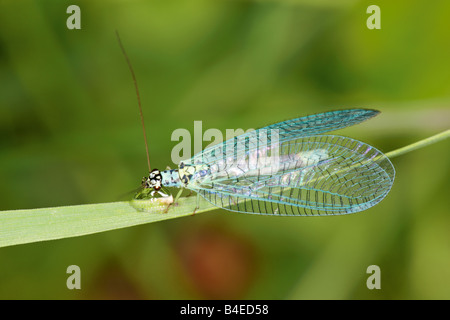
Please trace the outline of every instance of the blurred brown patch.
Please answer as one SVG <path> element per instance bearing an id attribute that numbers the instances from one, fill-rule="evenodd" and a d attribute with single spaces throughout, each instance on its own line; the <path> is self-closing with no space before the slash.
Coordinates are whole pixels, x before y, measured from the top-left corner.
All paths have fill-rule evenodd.
<path id="1" fill-rule="evenodd" d="M 131 280 L 123 269 L 116 263 L 109 261 L 109 263 L 105 264 L 104 268 L 100 270 L 98 276 L 94 281 L 94 285 L 90 294 L 90 299 L 121 300 L 131 300 L 144 299 L 145 297 L 136 285 Z"/>
<path id="2" fill-rule="evenodd" d="M 208 299 L 238 299 L 243 297 L 254 277 L 256 270 L 256 255 L 254 249 L 247 239 L 239 235 L 223 229 L 216 225 L 210 226 L 203 226 L 198 229 L 185 232 L 176 240 L 176 248 L 181 259 L 182 264 L 197 290 Z"/>

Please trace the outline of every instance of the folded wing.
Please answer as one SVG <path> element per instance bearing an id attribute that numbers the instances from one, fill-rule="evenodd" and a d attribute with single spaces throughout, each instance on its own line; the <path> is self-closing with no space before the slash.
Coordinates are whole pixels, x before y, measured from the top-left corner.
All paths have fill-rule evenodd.
<path id="1" fill-rule="evenodd" d="M 311 115 L 274 124 L 241 135 L 207 148 L 197 154 L 185 163 L 193 165 L 202 164 L 213 164 L 219 161 L 228 160 L 232 157 L 236 160 L 245 157 L 245 153 L 264 152 L 285 142 L 302 137 L 310 136 L 340 129 L 357 124 L 377 115 L 379 111 L 367 109 L 350 109 L 346 110 L 340 110 Z"/>
<path id="2" fill-rule="evenodd" d="M 376 149 L 362 142 L 350 138 L 332 135 L 313 135 L 279 143 L 278 157 L 273 157 L 276 152 L 261 154 L 257 152 L 246 152 L 242 158 L 211 163 L 208 177 L 188 186 L 216 206 L 236 212 L 275 215 L 337 215 L 357 212 L 368 209 L 382 200 L 390 190 L 394 180 L 395 170 L 389 159 Z"/>

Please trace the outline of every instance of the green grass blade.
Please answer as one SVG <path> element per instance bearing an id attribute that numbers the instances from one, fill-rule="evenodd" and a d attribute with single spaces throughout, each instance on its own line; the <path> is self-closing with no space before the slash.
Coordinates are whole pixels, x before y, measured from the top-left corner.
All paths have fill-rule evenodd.
<path id="1" fill-rule="evenodd" d="M 180 198 L 177 206 L 172 206 L 168 213 L 164 213 L 167 206 L 148 201 L 120 202 L 93 204 L 46 208 L 4 211 L 0 212 L 0 247 L 56 239 L 79 236 L 148 223 L 192 215 L 196 206 L 197 196 Z M 200 208 L 195 214 L 215 209 L 215 207 L 204 200 L 200 199 Z M 137 205 L 146 211 L 136 210 Z"/>
<path id="2" fill-rule="evenodd" d="M 415 143 L 409 145 L 392 151 L 385 154 L 388 158 L 392 158 L 424 147 L 438 142 L 448 138 L 450 137 L 450 129 L 440 133 L 419 141 Z"/>

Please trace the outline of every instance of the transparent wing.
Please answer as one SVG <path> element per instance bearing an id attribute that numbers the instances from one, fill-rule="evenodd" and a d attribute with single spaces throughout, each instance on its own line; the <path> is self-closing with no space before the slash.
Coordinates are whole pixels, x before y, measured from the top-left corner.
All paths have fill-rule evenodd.
<path id="1" fill-rule="evenodd" d="M 266 155 L 257 157 L 254 153 L 248 152 L 245 157 L 234 162 L 230 161 L 222 167 L 216 164 L 210 166 L 209 174 L 205 178 L 194 181 L 187 187 L 196 191 L 208 201 L 217 206 L 231 211 L 275 215 L 337 215 L 357 212 L 368 209 L 382 200 L 390 190 L 394 180 L 395 170 L 389 159 L 376 149 L 362 142 L 350 138 L 332 135 L 315 135 L 281 143 L 278 158 Z"/>
<path id="2" fill-rule="evenodd" d="M 264 149 L 294 139 L 301 137 L 320 134 L 354 125 L 377 115 L 380 111 L 365 109 L 350 109 L 348 110 L 341 110 L 322 113 L 299 118 L 278 123 L 246 133 L 224 142 L 207 148 L 197 154 L 189 160 L 185 161 L 186 164 L 212 164 L 232 157 L 236 160 L 245 156 L 245 153 Z"/>
<path id="3" fill-rule="evenodd" d="M 380 113 L 379 111 L 370 109 L 348 109 L 346 110 L 339 110 L 316 114 L 286 121 L 268 126 L 262 129 L 280 129 L 280 139 L 289 138 L 296 135 L 297 137 L 311 135 L 316 135 L 322 133 L 333 131 L 354 125 L 373 117 Z"/>

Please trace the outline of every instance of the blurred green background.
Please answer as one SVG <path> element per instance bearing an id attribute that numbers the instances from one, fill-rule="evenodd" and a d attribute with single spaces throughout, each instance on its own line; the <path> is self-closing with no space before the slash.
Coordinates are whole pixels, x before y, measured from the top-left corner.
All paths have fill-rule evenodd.
<path id="1" fill-rule="evenodd" d="M 170 154 L 177 142 L 170 139 L 176 128 L 185 128 L 192 132 L 194 120 L 203 120 L 203 129 L 255 128 L 299 116 L 341 108 L 362 107 L 383 111 L 377 118 L 339 133 L 357 138 L 387 152 L 450 128 L 450 2 L 441 1 L 334 1 L 330 0 L 242 1 L 236 0 L 144 1 L 0 1 L 0 210 L 30 208 L 117 201 L 120 194 L 136 188 L 148 170 L 133 81 L 114 34 L 117 28 L 136 72 L 148 131 L 152 166 L 162 169 L 173 165 Z M 340 217 L 300 218 L 267 217 L 215 211 L 190 217 L 67 239 L 0 248 L 0 298 L 5 299 L 242 299 L 450 299 L 449 142 L 445 141 L 394 159 L 397 175 L 393 189 L 384 201 L 364 213 Z M 82 290 L 66 289 L 66 268 L 73 263 L 81 267 Z M 66 8 L 73 3 L 81 7 L 81 30 L 66 29 Z M 368 30 L 366 8 L 374 3 L 381 7 L 381 30 Z M 374 264 L 381 268 L 381 290 L 366 289 L 367 267 Z"/>

